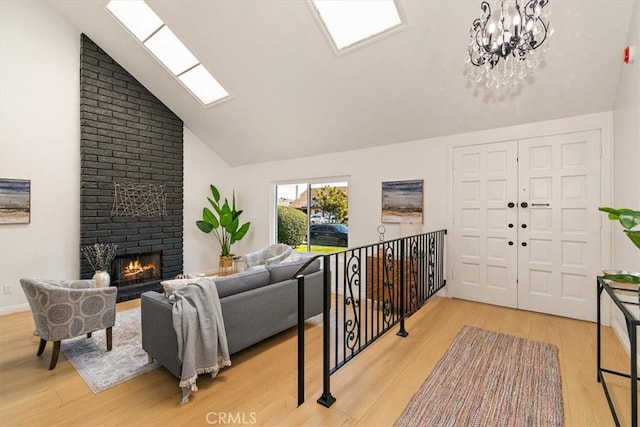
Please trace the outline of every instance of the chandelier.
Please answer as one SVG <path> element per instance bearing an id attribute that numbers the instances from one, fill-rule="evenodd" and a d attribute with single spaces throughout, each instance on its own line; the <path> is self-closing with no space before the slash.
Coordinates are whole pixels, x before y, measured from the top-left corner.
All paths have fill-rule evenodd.
<path id="1" fill-rule="evenodd" d="M 529 74 L 530 70 L 538 65 L 540 54 L 538 49 L 553 32 L 548 21 L 548 10 L 543 10 L 550 0 L 533 0 L 523 1 L 501 0 L 495 4 L 499 7 L 499 15 L 492 15 L 491 7 L 486 0 L 481 3 L 482 16 L 474 20 L 470 32 L 470 38 L 467 62 L 475 66 L 472 72 L 472 76 L 478 84 L 484 80 L 486 88 L 496 88 L 516 85 Z"/>

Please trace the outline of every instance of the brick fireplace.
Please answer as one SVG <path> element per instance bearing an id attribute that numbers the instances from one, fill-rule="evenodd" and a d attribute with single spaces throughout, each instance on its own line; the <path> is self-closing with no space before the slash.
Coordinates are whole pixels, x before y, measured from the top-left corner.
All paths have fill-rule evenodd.
<path id="1" fill-rule="evenodd" d="M 81 157 L 81 201 L 80 206 L 81 246 L 97 243 L 118 243 L 118 251 L 111 268 L 112 286 L 118 286 L 118 301 L 135 298 L 147 290 L 160 290 L 160 280 L 174 277 L 183 271 L 183 122 L 83 33 L 81 37 L 80 71 Z M 80 252 L 80 277 L 91 278 L 94 272 Z M 117 188 L 138 188 L 138 193 L 130 192 L 119 199 Z"/>

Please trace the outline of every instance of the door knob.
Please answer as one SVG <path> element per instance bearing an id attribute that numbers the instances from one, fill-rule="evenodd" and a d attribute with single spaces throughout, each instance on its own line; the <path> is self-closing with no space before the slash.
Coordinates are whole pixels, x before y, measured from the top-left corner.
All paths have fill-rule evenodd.
<path id="1" fill-rule="evenodd" d="M 509 224 L 508 225 L 509 228 L 513 228 L 515 226 L 511 223 Z"/>
<path id="2" fill-rule="evenodd" d="M 527 224 L 523 224 L 520 226 L 524 229 L 528 228 L 527 227 Z"/>
<path id="3" fill-rule="evenodd" d="M 509 202 L 508 205 L 509 208 L 511 208 L 515 207 L 515 203 L 511 202 Z"/>
<path id="4" fill-rule="evenodd" d="M 510 246 L 511 246 L 515 243 L 513 241 L 509 241 L 508 244 Z"/>
<path id="5" fill-rule="evenodd" d="M 519 205 L 523 208 L 527 208 L 528 207 L 528 203 L 527 202 L 523 202 Z"/>
<path id="6" fill-rule="evenodd" d="M 527 244 L 526 242 L 522 242 L 521 244 L 524 248 L 525 246 L 526 248 Z"/>

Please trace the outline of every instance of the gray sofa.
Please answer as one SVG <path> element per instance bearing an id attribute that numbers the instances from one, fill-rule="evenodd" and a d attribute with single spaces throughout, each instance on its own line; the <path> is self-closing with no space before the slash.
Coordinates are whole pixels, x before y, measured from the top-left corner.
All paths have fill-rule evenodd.
<path id="1" fill-rule="evenodd" d="M 297 280 L 290 279 L 306 263 L 304 259 L 295 262 L 258 266 L 237 274 L 213 279 L 217 287 L 224 320 L 229 350 L 232 354 L 296 325 L 297 321 Z M 176 376 L 180 378 L 181 366 L 177 358 L 177 340 L 172 321 L 172 303 L 168 298 L 159 293 L 151 291 L 141 294 L 142 347 L 150 356 Z M 323 274 L 319 259 L 312 262 L 305 270 L 305 320 L 322 312 L 322 288 Z"/>

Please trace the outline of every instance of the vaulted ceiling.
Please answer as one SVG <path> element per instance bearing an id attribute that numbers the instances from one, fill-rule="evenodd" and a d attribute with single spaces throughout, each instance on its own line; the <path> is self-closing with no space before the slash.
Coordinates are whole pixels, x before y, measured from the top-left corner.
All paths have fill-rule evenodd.
<path id="1" fill-rule="evenodd" d="M 622 56 L 634 0 L 550 0 L 550 21 L 555 30 L 544 63 L 518 91 L 501 98 L 478 88 L 467 75 L 466 52 L 471 22 L 480 15 L 480 0 L 427 0 L 399 1 L 407 22 L 406 29 L 365 47 L 337 57 L 304 0 L 244 0 L 147 0 L 148 4 L 231 93 L 232 99 L 207 109 L 194 98 L 105 10 L 106 1 L 50 0 L 49 5 L 81 32 L 85 33 L 185 121 L 185 125 L 232 166 L 356 149 L 603 111 L 613 109 Z"/>

